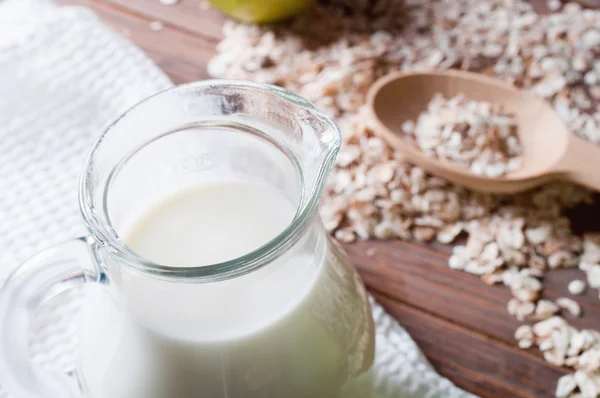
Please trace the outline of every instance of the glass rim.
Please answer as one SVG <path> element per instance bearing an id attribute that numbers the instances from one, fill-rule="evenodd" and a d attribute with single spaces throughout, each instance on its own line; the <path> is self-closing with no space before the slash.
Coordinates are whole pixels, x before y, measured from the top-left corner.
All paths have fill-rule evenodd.
<path id="1" fill-rule="evenodd" d="M 293 92 L 274 85 L 231 79 L 213 79 L 177 85 L 158 92 L 140 101 L 124 112 L 105 128 L 90 150 L 84 163 L 79 185 L 79 206 L 87 228 L 92 238 L 130 268 L 138 272 L 163 279 L 183 281 L 211 282 L 233 278 L 253 271 L 273 261 L 287 251 L 304 233 L 308 227 L 311 217 L 316 210 L 329 173 L 333 165 L 341 143 L 341 136 L 338 128 L 333 119 L 319 111 L 312 103 Z M 156 263 L 146 259 L 137 254 L 122 241 L 110 222 L 99 220 L 95 215 L 95 210 L 88 206 L 90 195 L 86 188 L 90 182 L 90 172 L 96 151 L 102 143 L 103 139 L 124 116 L 135 111 L 148 100 L 170 93 L 208 88 L 213 86 L 223 86 L 255 89 L 273 94 L 282 100 L 303 108 L 313 116 L 325 122 L 335 135 L 335 141 L 325 152 L 322 163 L 318 167 L 315 180 L 310 187 L 306 186 L 302 170 L 299 168 L 302 196 L 306 195 L 306 200 L 301 200 L 293 220 L 278 235 L 262 246 L 242 256 L 219 263 L 189 267 L 173 266 Z M 107 199 L 111 180 L 120 164 L 122 159 L 112 167 L 108 180 L 104 182 L 101 212 L 106 220 L 110 220 L 108 212 Z M 107 229 L 109 234 L 102 233 L 102 229 Z M 139 150 L 146 145 L 140 145 Z"/>

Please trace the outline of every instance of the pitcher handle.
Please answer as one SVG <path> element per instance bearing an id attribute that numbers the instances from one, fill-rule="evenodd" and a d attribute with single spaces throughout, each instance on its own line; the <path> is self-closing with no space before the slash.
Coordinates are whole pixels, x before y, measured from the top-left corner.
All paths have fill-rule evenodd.
<path id="1" fill-rule="evenodd" d="M 0 290 L 0 376 L 0 383 L 16 398 L 69 398 L 77 396 L 65 381 L 39 369 L 34 368 L 28 356 L 29 346 L 28 336 L 35 311 L 49 299 L 67 290 L 87 282 L 100 282 L 105 277 L 95 256 L 94 244 L 89 238 L 81 237 L 58 245 L 39 253 L 19 266 L 9 277 Z"/>

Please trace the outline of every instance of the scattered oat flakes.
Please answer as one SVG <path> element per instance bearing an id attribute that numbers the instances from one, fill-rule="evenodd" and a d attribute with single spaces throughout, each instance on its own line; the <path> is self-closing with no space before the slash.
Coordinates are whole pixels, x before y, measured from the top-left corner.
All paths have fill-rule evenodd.
<path id="1" fill-rule="evenodd" d="M 577 317 L 581 316 L 581 312 L 582 312 L 580 305 L 575 301 L 569 298 L 564 297 L 556 299 L 556 303 L 560 308 L 565 309 L 569 312 L 572 316 Z"/>
<path id="2" fill-rule="evenodd" d="M 502 283 L 504 279 L 503 277 L 503 273 L 502 271 L 498 271 L 493 273 L 482 275 L 481 280 L 488 285 L 493 285 L 497 284 Z"/>
<path id="3" fill-rule="evenodd" d="M 554 348 L 554 343 L 551 337 L 549 336 L 544 337 L 546 338 L 542 338 L 538 339 L 538 347 L 540 351 L 544 352 L 550 350 Z"/>
<path id="4" fill-rule="evenodd" d="M 151 30 L 156 31 L 162 31 L 164 28 L 164 23 L 160 21 L 152 21 L 149 25 Z"/>
<path id="5" fill-rule="evenodd" d="M 548 0 L 547 5 L 549 10 L 552 11 L 556 11 L 560 9 L 561 7 L 561 1 L 559 0 Z"/>
<path id="6" fill-rule="evenodd" d="M 546 319 L 556 314 L 560 309 L 558 305 L 548 300 L 539 300 L 536 307 L 535 312 L 535 318 L 541 320 Z"/>
<path id="7" fill-rule="evenodd" d="M 521 302 L 517 299 L 513 297 L 514 298 L 511 298 L 507 304 L 507 312 L 511 315 L 516 316 L 520 303 Z"/>
<path id="8" fill-rule="evenodd" d="M 580 295 L 584 293 L 587 287 L 585 281 L 581 280 L 573 280 L 569 283 L 568 288 L 569 292 L 574 295 Z"/>
<path id="9" fill-rule="evenodd" d="M 596 348 L 589 349 L 584 352 L 579 356 L 578 367 L 583 370 L 589 372 L 597 371 L 600 367 L 600 350 Z"/>
<path id="10" fill-rule="evenodd" d="M 531 327 L 527 325 L 521 325 L 515 332 L 515 337 L 519 342 L 523 341 L 527 341 L 532 342 L 534 339 L 534 335 Z M 525 347 L 528 348 L 530 347 Z"/>
<path id="11" fill-rule="evenodd" d="M 590 376 L 585 372 L 581 370 L 575 371 L 574 378 L 576 383 L 583 397 L 598 397 L 598 388 Z"/>
<path id="12" fill-rule="evenodd" d="M 547 362 L 551 364 L 559 367 L 564 365 L 564 357 L 561 356 L 560 353 L 553 349 L 552 350 L 544 351 L 543 354 L 544 358 Z"/>
<path id="13" fill-rule="evenodd" d="M 529 349 L 533 344 L 533 340 L 523 339 L 518 341 L 519 348 L 524 349 Z"/>
<path id="14" fill-rule="evenodd" d="M 572 392 L 577 388 L 577 384 L 573 375 L 569 374 L 561 377 L 558 382 L 555 394 L 556 398 L 565 398 L 569 397 Z"/>
<path id="15" fill-rule="evenodd" d="M 549 336 L 553 330 L 562 328 L 567 325 L 566 321 L 562 318 L 558 316 L 553 316 L 553 317 L 537 323 L 533 326 L 533 331 L 536 336 Z"/>
<path id="16" fill-rule="evenodd" d="M 527 301 L 526 302 L 522 302 L 517 309 L 516 314 L 516 318 L 521 321 L 530 316 L 533 315 L 536 308 L 536 306 L 533 302 Z"/>

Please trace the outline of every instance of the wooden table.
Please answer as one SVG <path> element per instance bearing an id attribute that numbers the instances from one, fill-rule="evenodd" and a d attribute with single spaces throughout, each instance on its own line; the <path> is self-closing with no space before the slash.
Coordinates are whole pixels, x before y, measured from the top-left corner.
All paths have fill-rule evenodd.
<path id="1" fill-rule="evenodd" d="M 506 312 L 505 307 L 511 295 L 507 288 L 486 286 L 475 276 L 452 270 L 446 265 L 451 248 L 436 244 L 429 245 L 392 241 L 368 241 L 346 246 L 371 293 L 410 333 L 438 371 L 462 388 L 485 397 L 553 397 L 556 380 L 567 371 L 547 364 L 537 350 L 519 350 L 512 334 L 520 323 Z M 218 11 L 202 9 L 200 0 L 182 0 L 175 6 L 164 6 L 157 0 L 59 0 L 66 4 L 80 4 L 92 7 L 106 23 L 129 38 L 149 55 L 175 83 L 179 83 L 208 78 L 206 67 L 221 37 L 221 26 L 224 18 Z M 581 300 L 585 314 L 584 318 L 572 321 L 575 326 L 600 329 L 600 304 L 597 291 L 589 290 Z M 553 271 L 546 279 L 545 296 L 553 299 L 568 294 L 566 284 L 576 276 L 583 277 L 576 269 Z M 600 219 L 600 209 L 596 206 L 574 212 L 573 220 Z M 160 32 L 151 30 L 150 21 L 161 20 L 165 26 Z M 533 2 L 539 12 L 544 12 L 543 0 Z M 367 256 L 367 248 L 373 248 L 374 255 Z"/>

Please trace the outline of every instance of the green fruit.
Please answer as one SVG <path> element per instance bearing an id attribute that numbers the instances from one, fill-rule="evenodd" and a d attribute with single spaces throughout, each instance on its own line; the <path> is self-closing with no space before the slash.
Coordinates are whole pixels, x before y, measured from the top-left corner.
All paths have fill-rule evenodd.
<path id="1" fill-rule="evenodd" d="M 314 0 L 209 0 L 214 6 L 227 14 L 243 21 L 255 23 L 269 23 L 285 19 L 294 15 L 307 8 L 314 3 Z"/>

